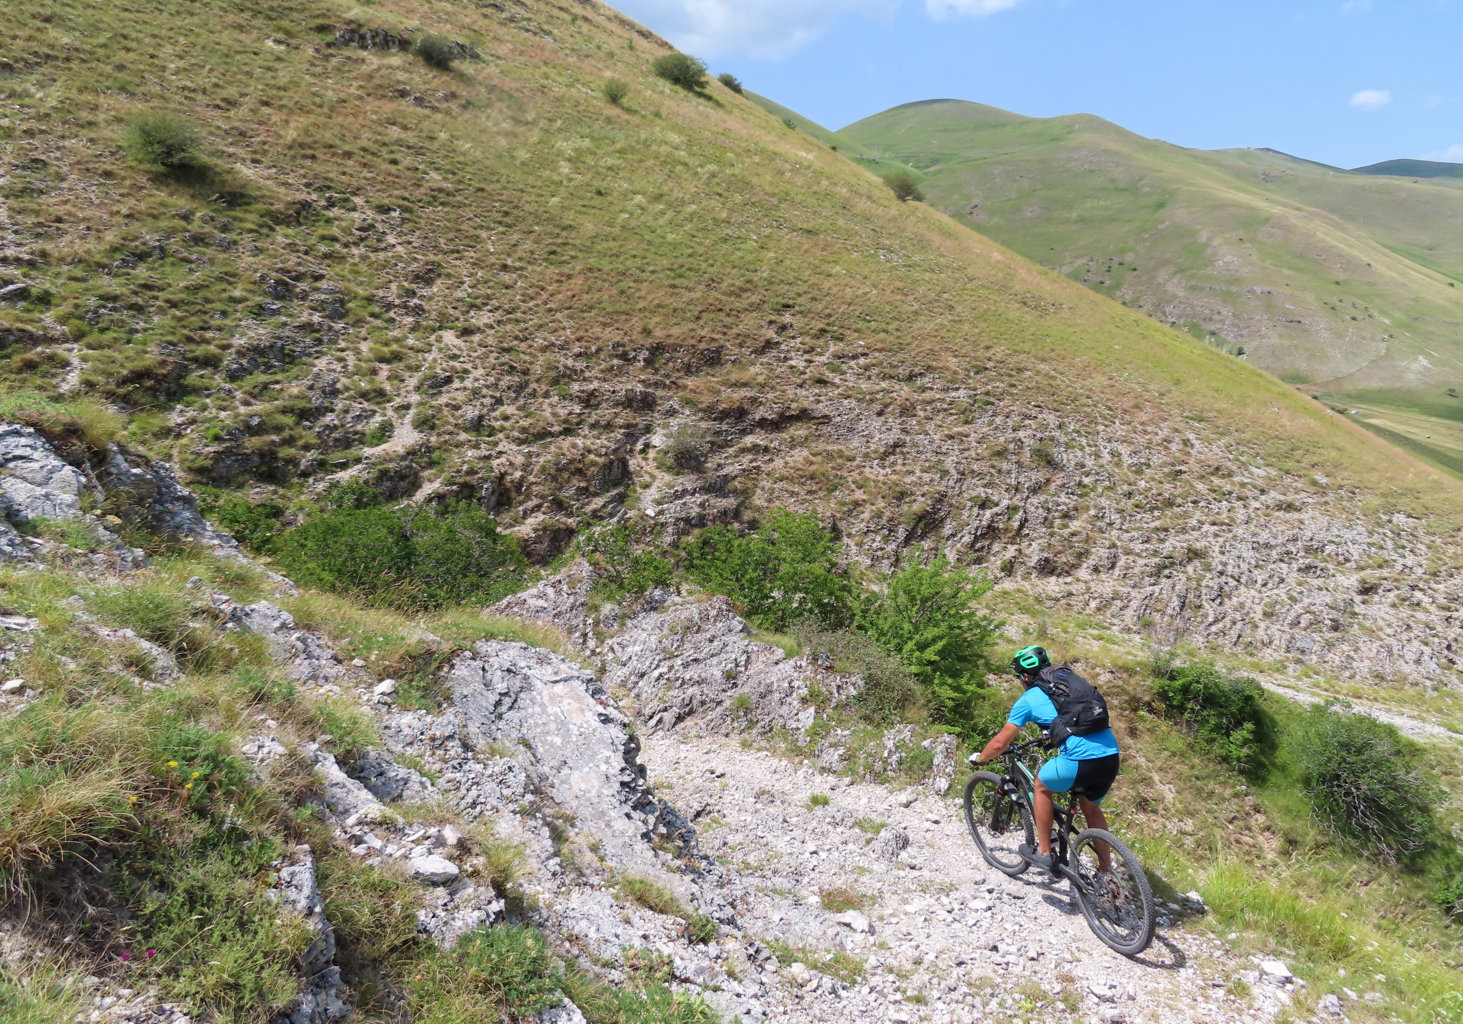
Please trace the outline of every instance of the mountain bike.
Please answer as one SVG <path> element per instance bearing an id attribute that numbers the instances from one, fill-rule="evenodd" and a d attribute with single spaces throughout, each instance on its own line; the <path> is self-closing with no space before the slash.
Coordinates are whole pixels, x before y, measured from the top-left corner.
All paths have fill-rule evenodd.
<path id="1" fill-rule="evenodd" d="M 1076 826 L 1079 810 L 1075 796 L 1067 808 L 1053 801 L 1053 872 L 1069 881 L 1074 897 L 1093 933 L 1114 951 L 1133 957 L 1150 944 L 1155 929 L 1155 901 L 1149 881 L 1133 852 L 1110 831 Z M 1045 737 L 1013 746 L 1001 755 L 1005 773 L 975 770 L 964 788 L 964 817 L 972 837 L 988 864 L 1015 878 L 1032 866 L 1018 848 L 1024 843 L 1031 850 L 1037 849 L 1034 807 L 1034 769 L 1023 755 L 1047 743 Z M 1102 870 L 1103 859 L 1109 860 L 1111 870 Z"/>

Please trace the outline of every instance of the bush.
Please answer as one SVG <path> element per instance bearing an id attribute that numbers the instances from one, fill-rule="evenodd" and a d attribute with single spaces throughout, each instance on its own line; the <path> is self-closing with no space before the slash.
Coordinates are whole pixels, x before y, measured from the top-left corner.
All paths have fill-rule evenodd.
<path id="1" fill-rule="evenodd" d="M 1263 688 L 1251 678 L 1225 676 L 1209 661 L 1182 666 L 1165 654 L 1155 661 L 1153 668 L 1154 681 L 1152 691 L 1167 716 L 1179 720 L 1191 734 L 1200 738 L 1231 768 L 1238 771 L 1253 770 L 1258 766 L 1263 746 L 1270 745 L 1271 732 L 1261 705 Z"/>
<path id="2" fill-rule="evenodd" d="M 705 63 L 689 55 L 678 53 L 673 53 L 656 58 L 652 65 L 653 73 L 671 83 L 691 91 L 699 90 L 705 86 L 707 69 Z"/>
<path id="3" fill-rule="evenodd" d="M 626 82 L 617 78 L 613 78 L 606 81 L 601 88 L 602 95 L 610 104 L 619 105 L 628 97 L 629 88 Z"/>
<path id="4" fill-rule="evenodd" d="M 450 70 L 459 53 L 458 47 L 447 37 L 431 33 L 425 33 L 416 37 L 413 42 L 413 52 L 430 66 L 443 70 Z"/>
<path id="5" fill-rule="evenodd" d="M 869 594 L 860 604 L 857 627 L 899 660 L 920 686 L 933 719 L 950 724 L 970 723 L 989 666 L 985 655 L 1002 623 L 978 615 L 972 604 L 994 585 L 985 573 L 972 574 L 952 568 L 942 556 L 928 567 L 908 566 L 892 578 L 884 594 Z"/>
<path id="6" fill-rule="evenodd" d="M 201 132 L 194 124 L 181 116 L 167 111 L 152 111 L 136 115 L 129 122 L 125 143 L 129 155 L 140 164 L 175 173 L 204 170 L 207 166 L 203 154 L 203 140 Z"/>
<path id="7" fill-rule="evenodd" d="M 915 178 L 910 173 L 903 171 L 888 174 L 883 179 L 900 201 L 923 201 L 924 197 Z"/>
<path id="8" fill-rule="evenodd" d="M 381 508 L 339 508 L 283 534 L 276 541 L 275 554 L 297 583 L 323 590 L 353 594 L 402 608 L 427 609 L 471 601 L 490 603 L 520 588 L 526 563 L 513 538 L 498 533 L 493 517 L 476 507 L 459 503 L 440 509 L 397 510 Z"/>
<path id="9" fill-rule="evenodd" d="M 713 592 L 724 594 L 741 604 L 748 618 L 763 629 L 782 630 L 792 623 L 807 620 L 822 627 L 839 628 L 852 621 L 853 588 L 849 578 L 838 570 L 839 545 L 811 513 L 801 515 L 779 507 L 769 517 L 767 525 L 750 536 L 741 536 L 731 527 L 719 525 L 705 529 L 687 548 L 687 570 L 690 577 Z"/>
<path id="10" fill-rule="evenodd" d="M 694 471 L 702 468 L 706 457 L 710 452 L 712 439 L 704 427 L 695 423 L 680 423 L 672 430 L 658 453 L 657 462 L 664 471 L 671 472 L 682 470 Z"/>
<path id="11" fill-rule="evenodd" d="M 1463 919 L 1463 876 L 1441 883 L 1437 890 L 1435 900 L 1439 909 L 1448 917 Z"/>
<path id="12" fill-rule="evenodd" d="M 642 594 L 653 588 L 670 585 L 673 577 L 671 562 L 650 552 L 635 552 L 632 527 L 626 522 L 616 526 L 596 529 L 587 534 L 581 542 L 581 549 L 586 559 L 598 575 L 594 589 L 599 596 L 612 600 L 627 596 Z"/>
<path id="13" fill-rule="evenodd" d="M 1328 702 L 1311 707 L 1297 741 L 1302 784 L 1318 820 L 1337 835 L 1356 841 L 1370 854 L 1388 863 L 1404 860 L 1424 849 L 1433 821 L 1420 776 L 1412 765 L 1411 754 L 1395 727 L 1350 710 L 1346 704 Z"/>
<path id="14" fill-rule="evenodd" d="M 284 514 L 283 507 L 269 503 L 255 504 L 238 495 L 214 491 L 210 493 L 199 487 L 201 510 L 206 518 L 225 530 L 249 550 L 256 553 L 267 553 L 277 532 Z"/>
<path id="15" fill-rule="evenodd" d="M 735 93 L 739 94 L 743 94 L 743 85 L 735 76 L 729 73 L 721 73 L 718 77 L 718 81 L 724 86 Z"/>
<path id="16" fill-rule="evenodd" d="M 874 726 L 888 726 L 900 721 L 917 721 L 924 717 L 921 689 L 913 676 L 901 662 L 866 635 L 846 629 L 827 630 L 806 623 L 797 629 L 797 641 L 810 655 L 824 655 L 830 660 L 835 671 L 860 674 L 863 678 L 863 687 L 850 699 L 850 707 L 862 719 Z"/>

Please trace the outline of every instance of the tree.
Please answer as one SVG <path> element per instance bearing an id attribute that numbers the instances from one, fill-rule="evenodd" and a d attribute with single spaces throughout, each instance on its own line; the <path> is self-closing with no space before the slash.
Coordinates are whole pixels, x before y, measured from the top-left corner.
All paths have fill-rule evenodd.
<path id="1" fill-rule="evenodd" d="M 905 171 L 896 171 L 884 177 L 885 182 L 902 202 L 912 200 L 923 201 L 924 197 L 913 175 Z"/>
<path id="2" fill-rule="evenodd" d="M 741 82 L 733 75 L 725 72 L 718 75 L 718 81 L 728 89 L 738 94 L 743 94 L 743 87 Z"/>
<path id="3" fill-rule="evenodd" d="M 921 686 L 929 710 L 937 719 L 952 723 L 969 720 L 988 665 L 986 654 L 1002 624 L 978 614 L 973 604 L 994 585 L 985 572 L 974 574 L 951 567 L 942 556 L 928 566 L 909 565 L 891 579 L 885 592 L 869 594 L 860 604 L 856 626 L 899 660 Z"/>
<path id="4" fill-rule="evenodd" d="M 705 63 L 689 55 L 680 53 L 672 53 L 657 58 L 651 66 L 654 74 L 674 84 L 690 91 L 697 91 L 705 86 L 707 69 Z"/>

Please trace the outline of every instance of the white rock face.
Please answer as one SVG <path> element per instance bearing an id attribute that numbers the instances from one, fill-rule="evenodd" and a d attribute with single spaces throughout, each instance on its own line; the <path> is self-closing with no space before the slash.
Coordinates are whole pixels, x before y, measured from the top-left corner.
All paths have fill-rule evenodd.
<path id="1" fill-rule="evenodd" d="M 626 870 L 658 873 L 662 870 L 648 842 L 655 827 L 684 828 L 678 816 L 647 788 L 637 758 L 640 747 L 627 719 L 612 703 L 594 676 L 554 653 L 519 643 L 483 641 L 454 661 L 446 675 L 464 743 L 473 750 L 508 747 L 538 779 L 557 804 L 573 815 L 577 829 L 595 840 L 606 859 Z"/>
<path id="2" fill-rule="evenodd" d="M 81 515 L 80 499 L 86 488 L 86 480 L 79 471 L 62 460 L 44 439 L 32 428 L 15 424 L 0 424 L 0 501 L 9 520 L 23 523 L 36 518 L 68 519 Z"/>

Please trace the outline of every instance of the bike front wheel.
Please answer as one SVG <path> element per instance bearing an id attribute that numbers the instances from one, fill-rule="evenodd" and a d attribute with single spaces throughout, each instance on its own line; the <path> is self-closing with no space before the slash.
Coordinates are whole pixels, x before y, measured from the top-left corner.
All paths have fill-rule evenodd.
<path id="1" fill-rule="evenodd" d="M 1135 855 L 1122 841 L 1106 830 L 1088 828 L 1076 836 L 1071 846 L 1070 862 L 1074 872 L 1073 890 L 1081 910 L 1091 929 L 1108 947 L 1124 955 L 1133 956 L 1143 951 L 1152 941 L 1156 921 L 1155 902 L 1150 884 Z M 1104 871 L 1101 867 L 1102 845 L 1106 845 L 1111 871 Z"/>
<path id="2" fill-rule="evenodd" d="M 1004 790 L 1002 777 L 988 771 L 976 771 L 965 785 L 963 804 L 965 820 L 973 840 L 988 863 L 1004 873 L 1013 877 L 1025 872 L 1030 865 L 1021 855 L 1018 848 L 1023 843 L 1035 849 L 1035 831 L 1032 813 L 1025 803 Z"/>

